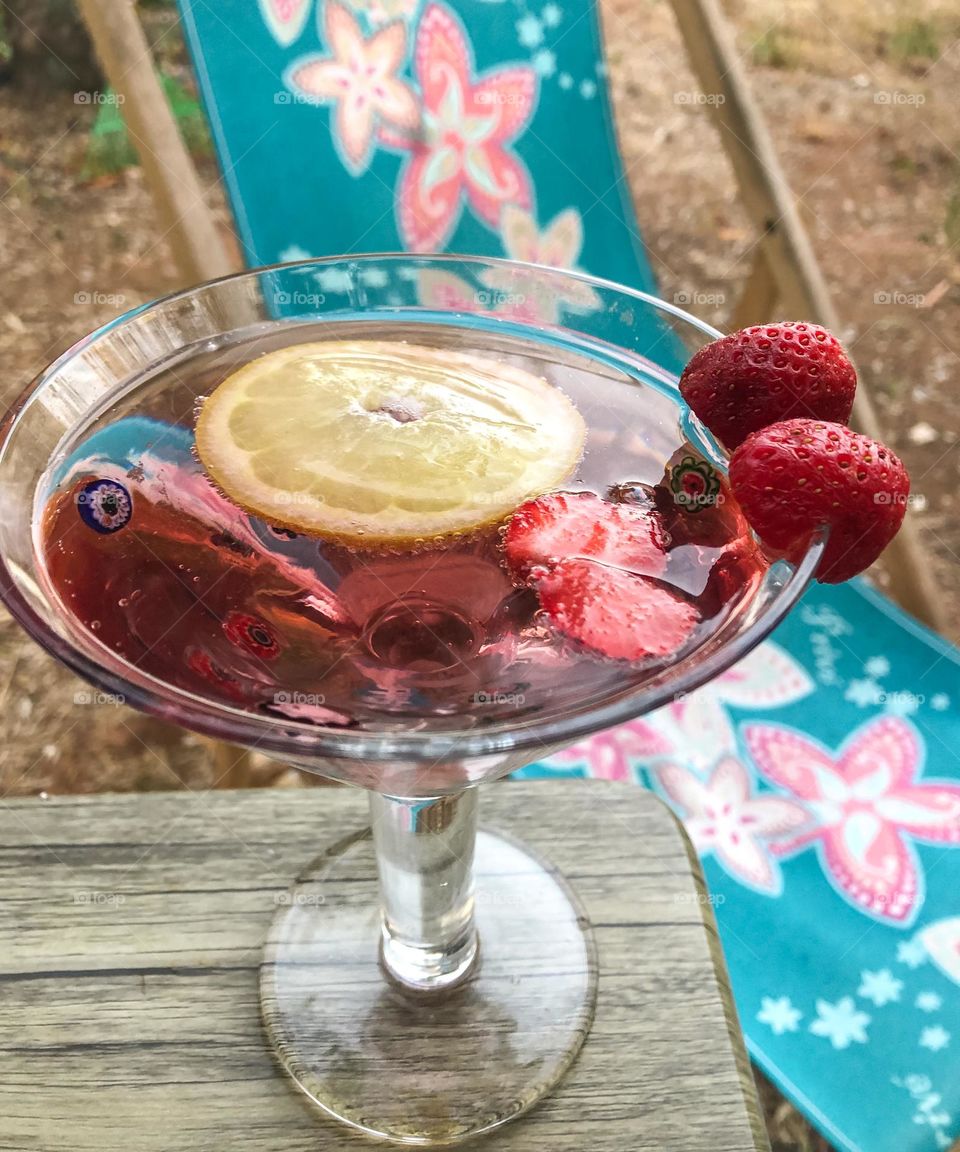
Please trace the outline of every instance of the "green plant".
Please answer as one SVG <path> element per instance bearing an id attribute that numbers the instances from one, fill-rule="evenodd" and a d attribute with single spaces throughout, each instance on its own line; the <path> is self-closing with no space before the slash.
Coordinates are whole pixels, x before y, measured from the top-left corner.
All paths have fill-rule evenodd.
<path id="1" fill-rule="evenodd" d="M 100 107 L 91 132 L 81 176 L 85 181 L 114 174 L 139 163 L 137 151 L 130 139 L 122 114 L 122 106 L 114 100 L 107 100 Z M 196 98 L 173 77 L 164 74 L 161 78 L 164 90 L 187 148 L 193 156 L 201 158 L 212 154 L 212 146 L 204 114 Z"/>
<path id="2" fill-rule="evenodd" d="M 937 30 L 931 22 L 923 19 L 913 19 L 897 25 L 890 34 L 887 46 L 888 55 L 895 61 L 902 63 L 920 59 L 936 60 L 940 54 L 940 38 Z"/>
<path id="3" fill-rule="evenodd" d="M 9 39 L 7 28 L 7 21 L 6 10 L 0 6 L 0 69 L 9 64 L 12 58 L 12 46 Z"/>
<path id="4" fill-rule="evenodd" d="M 783 69 L 795 67 L 800 63 L 797 43 L 789 31 L 776 25 L 767 29 L 752 45 L 751 52 L 753 62 L 759 66 Z"/>

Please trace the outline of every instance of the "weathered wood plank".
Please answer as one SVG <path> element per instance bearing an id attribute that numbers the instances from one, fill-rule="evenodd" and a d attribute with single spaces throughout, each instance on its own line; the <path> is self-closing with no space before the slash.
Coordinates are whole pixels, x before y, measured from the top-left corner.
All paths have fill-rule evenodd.
<path id="1" fill-rule="evenodd" d="M 0 808 L 0 1144 L 6 1152 L 148 1152 L 190 1147 L 247 1152 L 302 1152 L 365 1147 L 365 1141 L 307 1111 L 272 1061 L 259 1022 L 257 983 L 260 952 L 267 926 L 289 882 L 324 844 L 365 823 L 365 798 L 350 788 L 301 792 L 181 793 L 8 802 Z M 597 1018 L 585 1049 L 559 1090 L 525 1118 L 485 1139 L 490 1152 L 683 1149 L 687 1152 L 754 1152 L 764 1144 L 745 1055 L 737 1032 L 713 924 L 677 825 L 656 798 L 633 787 L 576 782 L 490 786 L 484 795 L 484 823 L 522 837 L 561 868 L 579 893 L 595 926 L 602 973 Z"/>

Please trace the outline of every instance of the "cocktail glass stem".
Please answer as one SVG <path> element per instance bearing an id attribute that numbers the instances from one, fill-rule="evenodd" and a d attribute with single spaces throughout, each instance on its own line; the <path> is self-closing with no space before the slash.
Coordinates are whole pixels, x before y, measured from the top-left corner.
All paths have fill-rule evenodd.
<path id="1" fill-rule="evenodd" d="M 399 798 L 370 793 L 370 815 L 380 885 L 382 909 L 381 961 L 388 975 L 399 985 L 424 992 L 450 988 L 468 975 L 478 955 L 479 942 L 474 917 L 473 865 L 477 828 L 477 788 L 471 788 L 457 794 L 433 798 Z"/>

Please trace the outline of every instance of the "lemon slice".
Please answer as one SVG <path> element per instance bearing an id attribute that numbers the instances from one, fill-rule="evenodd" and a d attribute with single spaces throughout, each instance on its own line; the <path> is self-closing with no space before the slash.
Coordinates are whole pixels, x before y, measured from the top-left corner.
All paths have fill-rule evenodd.
<path id="1" fill-rule="evenodd" d="M 555 487 L 569 476 L 581 456 L 585 434 L 584 420 L 568 398 L 548 382 L 520 368 L 471 355 L 396 342 L 332 341 L 292 346 L 254 360 L 223 381 L 203 404 L 196 426 L 197 452 L 209 476 L 236 504 L 278 526 L 350 542 L 411 546 L 499 521 L 525 500 Z"/>

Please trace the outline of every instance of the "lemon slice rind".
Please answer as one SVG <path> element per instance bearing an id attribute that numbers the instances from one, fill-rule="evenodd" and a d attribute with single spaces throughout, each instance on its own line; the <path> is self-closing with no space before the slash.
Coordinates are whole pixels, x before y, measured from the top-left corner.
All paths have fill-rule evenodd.
<path id="1" fill-rule="evenodd" d="M 582 454 L 586 430 L 581 414 L 563 392 L 542 378 L 517 366 L 449 350 L 388 341 L 330 341 L 291 346 L 253 360 L 223 381 L 203 403 L 196 425 L 196 451 L 210 479 L 234 503 L 275 526 L 356 545 L 414 547 L 498 523 L 526 500 L 557 487 L 571 475 Z"/>

